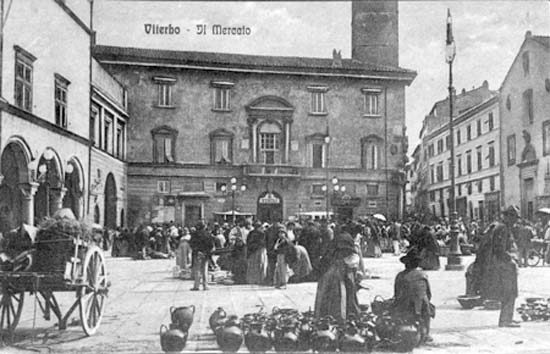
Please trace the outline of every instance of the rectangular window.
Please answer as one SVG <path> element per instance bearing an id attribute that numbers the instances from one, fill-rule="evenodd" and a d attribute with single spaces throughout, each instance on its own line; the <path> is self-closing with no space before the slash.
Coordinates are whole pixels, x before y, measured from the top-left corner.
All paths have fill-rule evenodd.
<path id="1" fill-rule="evenodd" d="M 380 115 L 380 111 L 379 102 L 380 92 L 378 91 L 364 91 L 364 105 L 363 109 L 365 115 Z"/>
<path id="2" fill-rule="evenodd" d="M 214 90 L 214 109 L 217 110 L 229 111 L 231 108 L 230 104 L 230 100 L 231 88 L 229 87 L 215 87 Z"/>
<path id="3" fill-rule="evenodd" d="M 514 134 L 507 137 L 507 155 L 508 165 L 514 165 L 516 161 L 516 143 L 515 134 Z M 550 121 L 549 120 L 547 126 L 546 130 L 547 129 L 546 131 L 543 123 L 543 134 L 549 133 L 550 135 Z M 545 142 L 545 148 L 546 146 L 546 140 Z M 548 151 L 550 152 L 550 146 Z"/>
<path id="4" fill-rule="evenodd" d="M 433 165 L 431 167 L 430 165 L 431 183 L 435 183 L 436 182 L 435 177 L 435 169 Z"/>
<path id="5" fill-rule="evenodd" d="M 123 139 L 122 141 L 123 135 L 123 129 L 121 125 L 119 124 L 117 124 L 116 137 L 116 151 L 115 156 L 118 158 L 122 158 L 123 144 Z"/>
<path id="6" fill-rule="evenodd" d="M 54 88 L 55 112 L 55 124 L 64 128 L 67 128 L 67 101 L 68 89 L 69 81 L 56 74 Z"/>
<path id="7" fill-rule="evenodd" d="M 169 193 L 169 181 L 163 180 L 157 182 L 157 192 L 160 193 Z"/>
<path id="8" fill-rule="evenodd" d="M 99 116 L 99 112 L 97 108 L 93 107 L 92 108 L 90 114 L 90 138 L 94 146 L 99 146 L 99 140 L 98 142 L 99 133 L 98 135 Z"/>
<path id="9" fill-rule="evenodd" d="M 533 89 L 529 89 L 523 92 L 523 101 L 524 113 L 528 121 L 530 125 L 534 122 L 533 101 Z"/>
<path id="10" fill-rule="evenodd" d="M 445 137 L 445 144 L 446 150 L 450 150 L 451 145 L 450 142 L 450 135 L 449 135 Z"/>
<path id="11" fill-rule="evenodd" d="M 458 176 L 461 176 L 462 174 L 462 159 L 461 155 L 457 155 L 457 170 Z"/>
<path id="12" fill-rule="evenodd" d="M 326 113 L 325 108 L 325 92 L 323 91 L 312 91 L 311 94 L 311 113 Z"/>
<path id="13" fill-rule="evenodd" d="M 429 194 L 429 198 L 431 202 L 434 202 L 435 200 L 435 191 L 430 191 Z"/>
<path id="14" fill-rule="evenodd" d="M 490 191 L 494 191 L 495 189 L 495 178 L 496 177 L 492 176 L 489 178 L 490 184 Z"/>
<path id="15" fill-rule="evenodd" d="M 436 169 L 437 175 L 437 182 L 439 182 L 443 181 L 443 164 L 441 163 L 440 162 L 437 166 L 437 171 Z"/>
<path id="16" fill-rule="evenodd" d="M 472 159 L 471 152 L 469 149 L 466 154 L 466 171 L 468 174 L 472 173 Z"/>
<path id="17" fill-rule="evenodd" d="M 14 96 L 15 105 L 20 108 L 30 112 L 32 111 L 32 98 L 33 94 L 32 90 L 33 76 L 33 63 L 36 58 L 31 55 L 22 49 L 16 46 L 15 48 L 16 52 L 15 59 L 15 83 Z"/>
<path id="18" fill-rule="evenodd" d="M 461 131 L 459 130 L 457 130 L 456 135 L 456 144 L 459 145 L 461 144 Z"/>
<path id="19" fill-rule="evenodd" d="M 103 150 L 104 150 L 109 153 L 112 153 L 113 141 L 113 135 L 112 133 L 114 116 L 111 114 L 107 112 L 105 112 L 105 117 L 103 129 L 103 144 Z"/>
<path id="20" fill-rule="evenodd" d="M 214 163 L 219 164 L 226 164 L 231 162 L 231 139 L 225 138 L 216 138 L 213 140 L 214 146 Z"/>
<path id="21" fill-rule="evenodd" d="M 481 193 L 482 193 L 483 189 L 483 180 L 479 180 L 477 183 L 478 187 L 478 192 Z"/>
<path id="22" fill-rule="evenodd" d="M 471 195 L 472 193 L 472 184 L 470 181 L 467 185 L 467 191 L 468 195 Z"/>
<path id="23" fill-rule="evenodd" d="M 432 144 L 428 146 L 428 157 L 433 157 L 434 155 L 434 145 L 432 142 Z"/>
<path id="24" fill-rule="evenodd" d="M 495 166 L 495 149 L 494 142 L 489 142 L 488 147 L 488 151 L 489 167 L 491 167 Z"/>
<path id="25" fill-rule="evenodd" d="M 524 74 L 526 77 L 529 73 L 529 52 L 527 51 L 522 54 L 522 67 L 523 65 Z"/>
<path id="26" fill-rule="evenodd" d="M 482 152 L 482 148 L 483 147 L 480 146 L 476 147 L 477 167 L 478 172 L 479 171 L 482 170 L 483 166 Z"/>
<path id="27" fill-rule="evenodd" d="M 462 195 L 462 189 L 461 184 L 458 184 L 457 187 L 457 195 L 460 196 Z"/>
<path id="28" fill-rule="evenodd" d="M 443 152 L 443 140 L 441 139 L 440 138 L 437 142 L 437 153 L 440 154 Z"/>
<path id="29" fill-rule="evenodd" d="M 472 139 L 471 132 L 471 125 L 468 125 L 466 128 L 467 141 L 470 141 Z"/>
<path id="30" fill-rule="evenodd" d="M 379 185 L 377 184 L 367 184 L 367 195 L 372 196 L 377 196 L 379 193 Z"/>
<path id="31" fill-rule="evenodd" d="M 492 112 L 491 111 L 488 115 L 488 130 L 491 131 L 494 129 L 494 116 Z"/>
<path id="32" fill-rule="evenodd" d="M 269 164 L 275 164 L 275 155 L 279 149 L 279 133 L 260 133 L 260 150 L 263 156 L 264 163 Z"/>
<path id="33" fill-rule="evenodd" d="M 478 121 L 477 119 L 477 136 L 483 135 L 482 134 L 482 123 L 480 118 Z"/>
<path id="34" fill-rule="evenodd" d="M 550 154 L 550 120 L 548 120 L 543 122 L 542 128 L 543 134 L 543 155 L 547 155 Z"/>
<path id="35" fill-rule="evenodd" d="M 158 106 L 163 107 L 168 107 L 172 106 L 172 85 L 170 84 L 159 83 L 158 86 Z"/>
<path id="36" fill-rule="evenodd" d="M 322 143 L 313 143 L 312 146 L 312 167 L 315 168 L 320 168 L 324 167 L 324 144 Z"/>

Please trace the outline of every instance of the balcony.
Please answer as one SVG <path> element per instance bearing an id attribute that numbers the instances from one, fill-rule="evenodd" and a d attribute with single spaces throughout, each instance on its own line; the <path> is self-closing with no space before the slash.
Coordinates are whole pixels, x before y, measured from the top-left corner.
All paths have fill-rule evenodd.
<path id="1" fill-rule="evenodd" d="M 300 177 L 300 168 L 296 166 L 284 165 L 258 164 L 252 164 L 248 165 L 243 165 L 243 173 L 245 176 L 262 177 L 296 177 L 294 178 Z"/>

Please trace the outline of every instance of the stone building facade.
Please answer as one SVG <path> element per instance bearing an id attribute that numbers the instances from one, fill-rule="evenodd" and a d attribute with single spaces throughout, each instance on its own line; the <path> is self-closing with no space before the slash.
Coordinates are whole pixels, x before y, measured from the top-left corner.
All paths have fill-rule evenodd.
<path id="1" fill-rule="evenodd" d="M 332 59 L 261 56 L 97 46 L 94 53 L 101 64 L 128 89 L 128 110 L 132 120 L 128 132 L 128 217 L 131 224 L 154 221 L 193 224 L 197 219 L 232 213 L 254 215 L 260 220 L 273 221 L 300 214 L 324 215 L 327 210 L 343 218 L 381 212 L 393 217 L 400 216 L 403 209 L 407 139 L 405 127 L 405 87 L 411 83 L 417 73 L 398 67 L 397 24 L 397 2 L 353 2 L 353 54 L 351 59 L 344 59 L 335 51 Z M 337 187 L 345 186 L 345 191 L 335 189 L 330 180 L 337 176 Z M 237 179 L 233 193 L 231 178 Z M 364 25 L 374 19 L 378 25 Z M 370 33 L 357 36 L 367 28 Z"/>
<path id="2" fill-rule="evenodd" d="M 500 118 L 503 123 L 501 127 L 501 138 L 502 182 L 504 187 L 503 206 L 516 205 L 520 207 L 522 216 L 532 220 L 537 209 L 543 207 L 550 207 L 550 117 L 548 113 L 550 109 L 550 37 L 533 35 L 528 31 L 515 59 L 508 72 L 500 88 Z"/>
<path id="3" fill-rule="evenodd" d="M 455 96 L 453 110 L 455 157 L 456 209 L 460 217 L 472 219 L 492 220 L 499 216 L 500 204 L 500 133 L 498 92 L 490 90 L 488 82 L 484 81 L 482 85 L 469 91 L 463 89 L 461 93 Z M 416 198 L 425 202 L 428 209 L 435 217 L 448 217 L 450 208 L 449 191 L 451 184 L 451 165 L 449 127 L 449 100 L 446 99 L 435 103 L 429 114 L 425 117 L 421 133 L 421 147 L 416 150 L 417 170 L 415 182 Z"/>
<path id="4" fill-rule="evenodd" d="M 111 175 L 124 184 L 124 168 L 113 169 L 114 162 L 112 156 L 96 157 L 92 154 L 89 137 L 91 89 L 103 91 L 112 100 L 116 101 L 115 90 L 123 90 L 119 83 L 109 82 L 107 72 L 101 78 L 94 73 L 94 86 L 91 82 L 91 31 L 88 24 L 91 4 L 85 0 L 56 1 L 24 0 L 11 3 L 9 13 L 4 14 L 0 60 L 1 69 L 0 132 L 0 223 L 3 231 L 16 227 L 23 222 L 32 225 L 43 217 L 50 215 L 62 207 L 70 207 L 78 218 L 86 218 L 90 215 L 89 200 L 90 191 L 89 174 L 92 169 L 101 171 L 103 176 Z M 119 195 L 120 203 L 125 203 L 125 197 L 122 191 Z M 104 195 L 105 188 L 97 193 Z"/>

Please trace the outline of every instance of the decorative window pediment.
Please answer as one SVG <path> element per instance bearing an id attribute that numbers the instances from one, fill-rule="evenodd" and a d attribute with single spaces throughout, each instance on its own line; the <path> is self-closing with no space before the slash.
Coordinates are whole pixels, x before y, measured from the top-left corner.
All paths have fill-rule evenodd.
<path id="1" fill-rule="evenodd" d="M 264 96 L 255 100 L 245 107 L 249 116 L 249 121 L 256 121 L 257 119 L 272 118 L 292 122 L 292 115 L 295 109 L 289 102 L 282 98 L 275 96 Z"/>

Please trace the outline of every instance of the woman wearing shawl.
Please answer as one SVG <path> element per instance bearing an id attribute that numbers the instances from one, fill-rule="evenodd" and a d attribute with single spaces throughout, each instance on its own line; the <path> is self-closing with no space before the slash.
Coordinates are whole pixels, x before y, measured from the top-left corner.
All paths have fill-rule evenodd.
<path id="1" fill-rule="evenodd" d="M 328 269 L 323 273 L 318 282 L 315 304 L 315 317 L 320 318 L 326 316 L 331 316 L 340 321 L 344 321 L 351 315 L 356 315 L 360 312 L 356 291 L 356 273 L 359 266 L 359 256 L 356 251 L 354 240 L 348 233 L 342 232 L 335 237 L 332 248 L 325 256 L 321 264 L 328 264 Z"/>
<path id="2" fill-rule="evenodd" d="M 181 232 L 181 236 L 179 240 L 179 244 L 176 253 L 176 265 L 180 267 L 180 269 L 189 269 L 191 262 L 191 249 L 189 243 L 191 239 L 191 236 L 187 227 L 184 227 Z"/>
<path id="3" fill-rule="evenodd" d="M 260 222 L 255 222 L 253 230 L 248 234 L 247 245 L 247 272 L 246 279 L 248 284 L 254 284 L 261 285 L 265 283 L 267 268 L 266 236 Z"/>
<path id="4" fill-rule="evenodd" d="M 293 248 L 292 242 L 288 239 L 287 234 L 284 228 L 280 228 L 278 231 L 278 238 L 274 246 L 274 249 L 277 255 L 277 259 L 275 268 L 274 281 L 275 288 L 281 289 L 285 289 L 288 281 L 289 273 L 286 257 L 292 247 Z"/>

